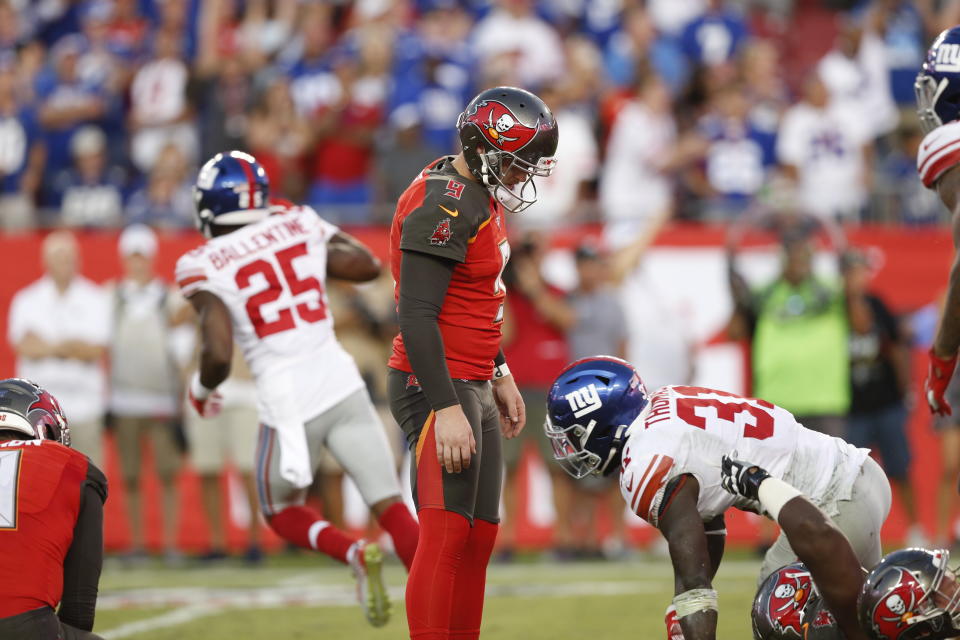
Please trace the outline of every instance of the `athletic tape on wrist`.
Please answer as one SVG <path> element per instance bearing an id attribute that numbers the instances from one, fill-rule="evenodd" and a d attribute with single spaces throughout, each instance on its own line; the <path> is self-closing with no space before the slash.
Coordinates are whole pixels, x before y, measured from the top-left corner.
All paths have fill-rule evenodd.
<path id="1" fill-rule="evenodd" d="M 203 401 L 207 399 L 215 390 L 206 388 L 200 381 L 199 373 L 195 373 L 191 381 L 191 393 L 196 400 Z"/>
<path id="2" fill-rule="evenodd" d="M 758 498 L 764 510 L 768 512 L 774 521 L 778 521 L 779 514 L 783 506 L 788 502 L 794 498 L 803 495 L 795 487 L 777 478 L 770 477 L 764 480 L 760 485 L 758 492 Z"/>
<path id="3" fill-rule="evenodd" d="M 508 366 L 506 362 L 502 364 L 494 367 L 493 380 L 497 380 L 512 374 L 511 373 Z"/>
<path id="4" fill-rule="evenodd" d="M 699 612 L 709 610 L 718 611 L 718 595 L 715 589 L 692 589 L 677 595 L 673 599 L 673 603 L 676 608 L 676 613 L 678 618 L 683 618 Z"/>

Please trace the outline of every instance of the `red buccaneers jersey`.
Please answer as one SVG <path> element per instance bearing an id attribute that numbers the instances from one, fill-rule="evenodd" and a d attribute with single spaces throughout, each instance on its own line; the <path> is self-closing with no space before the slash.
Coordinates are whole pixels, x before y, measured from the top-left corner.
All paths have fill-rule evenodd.
<path id="1" fill-rule="evenodd" d="M 83 486 L 88 482 L 99 483 L 105 496 L 106 481 L 102 473 L 81 453 L 53 441 L 45 440 L 14 441 L 0 442 L 0 618 L 12 616 L 45 606 L 56 607 L 61 598 L 63 587 L 63 563 L 73 539 Z"/>
<path id="2" fill-rule="evenodd" d="M 493 360 L 499 351 L 505 294 L 502 273 L 509 256 L 503 209 L 483 186 L 460 175 L 452 166 L 453 156 L 448 156 L 432 163 L 415 179 L 399 199 L 390 233 L 391 269 L 395 283 L 395 300 L 399 300 L 401 251 L 418 251 L 457 261 L 438 320 L 450 376 L 455 379 L 487 380 L 492 376 Z M 413 372 L 399 334 L 394 340 L 389 366 L 407 372 Z"/>

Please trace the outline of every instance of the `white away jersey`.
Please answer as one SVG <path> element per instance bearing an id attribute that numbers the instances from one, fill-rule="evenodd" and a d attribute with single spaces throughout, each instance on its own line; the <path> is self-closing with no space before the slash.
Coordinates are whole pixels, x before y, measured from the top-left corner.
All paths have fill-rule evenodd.
<path id="1" fill-rule="evenodd" d="M 176 279 L 184 295 L 188 297 L 201 290 L 214 294 L 224 302 L 231 315 L 236 343 L 240 346 L 257 384 L 259 408 L 263 422 L 274 426 L 290 416 L 291 408 L 303 422 L 318 415 L 364 385 L 353 360 L 337 342 L 325 288 L 327 244 L 338 228 L 322 219 L 310 207 L 293 207 L 214 239 L 181 257 L 176 264 Z"/>
<path id="2" fill-rule="evenodd" d="M 723 513 L 731 506 L 759 511 L 757 502 L 735 498 L 721 487 L 721 457 L 726 455 L 758 465 L 794 486 L 816 504 L 830 513 L 838 500 L 849 498 L 853 483 L 868 453 L 867 449 L 858 449 L 842 440 L 807 429 L 800 425 L 788 411 L 763 400 L 740 397 L 729 393 L 700 387 L 666 386 L 658 390 L 632 425 L 623 451 L 620 479 L 622 495 L 633 511 L 653 525 L 658 526 L 667 483 L 684 473 L 694 476 L 699 484 L 698 511 L 705 522 Z"/>
<path id="3" fill-rule="evenodd" d="M 925 136 L 918 149 L 918 172 L 924 185 L 929 188 L 933 188 L 936 182 L 946 171 L 960 163 L 960 121 L 955 121 L 936 128 Z"/>

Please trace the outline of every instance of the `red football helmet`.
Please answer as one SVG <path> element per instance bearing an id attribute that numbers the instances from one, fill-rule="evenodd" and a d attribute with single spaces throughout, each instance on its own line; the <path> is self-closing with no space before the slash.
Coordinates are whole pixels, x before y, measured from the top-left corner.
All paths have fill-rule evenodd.
<path id="1" fill-rule="evenodd" d="M 751 614 L 755 640 L 800 640 L 804 638 L 803 625 L 803 613 L 814 592 L 811 575 L 804 565 L 799 562 L 781 568 L 766 578 L 761 585 L 755 598 Z"/>
<path id="2" fill-rule="evenodd" d="M 893 552 L 887 555 L 868 575 L 860 595 L 858 615 L 861 627 L 875 640 L 936 640 L 960 637 L 960 585 L 954 572 L 948 568 L 949 552 L 945 550 L 932 551 L 924 549 L 913 548 Z"/>
<path id="3" fill-rule="evenodd" d="M 43 439 L 54 440 L 69 447 L 70 435 L 67 420 L 55 397 L 38 385 L 28 380 L 19 378 L 11 378 L 0 381 L 0 431 L 7 430 L 24 434 L 29 439 Z"/>

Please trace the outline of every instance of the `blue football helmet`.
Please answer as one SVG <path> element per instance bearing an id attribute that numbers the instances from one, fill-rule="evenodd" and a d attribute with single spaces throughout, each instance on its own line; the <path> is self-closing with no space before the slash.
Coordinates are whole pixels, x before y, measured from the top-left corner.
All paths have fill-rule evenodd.
<path id="1" fill-rule="evenodd" d="M 547 404 L 547 416 L 544 429 L 553 447 L 555 458 L 568 474 L 578 479 L 590 475 L 608 475 L 619 468 L 622 448 L 627 436 L 627 429 L 648 403 L 647 392 L 636 370 L 627 361 L 607 356 L 597 356 L 579 360 L 567 366 L 556 379 L 548 395 Z"/>
<path id="2" fill-rule="evenodd" d="M 960 119 L 960 26 L 943 31 L 932 43 L 914 85 L 917 102 L 917 111 L 923 131 L 927 133 L 946 123 Z"/>
<path id="3" fill-rule="evenodd" d="M 212 224 L 227 226 L 240 226 L 261 220 L 269 214 L 269 183 L 266 172 L 253 156 L 240 151 L 230 151 L 218 154 L 206 162 L 200 170 L 194 190 L 198 228 L 207 237 L 211 237 L 210 228 Z"/>

